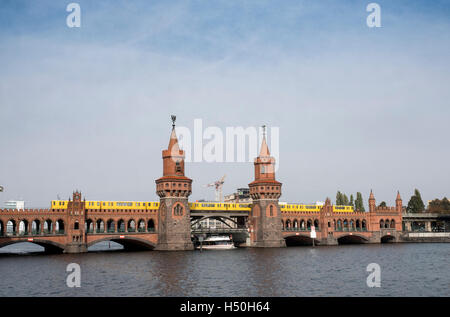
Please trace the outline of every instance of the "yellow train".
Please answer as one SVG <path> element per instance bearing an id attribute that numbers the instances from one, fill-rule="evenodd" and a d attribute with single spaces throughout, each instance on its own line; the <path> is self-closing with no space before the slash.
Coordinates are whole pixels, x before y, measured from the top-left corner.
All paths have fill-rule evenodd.
<path id="1" fill-rule="evenodd" d="M 154 210 L 159 208 L 159 202 L 149 202 L 127 201 L 86 201 L 86 210 Z M 251 203 L 228 203 L 206 202 L 194 202 L 189 204 L 191 210 L 198 211 L 251 211 Z M 318 212 L 322 209 L 320 205 L 308 204 L 294 204 L 280 203 L 279 205 L 282 212 Z M 51 209 L 67 209 L 68 204 L 68 200 L 52 200 L 51 205 Z M 333 206 L 333 212 L 354 212 L 353 206 Z"/>
<path id="2" fill-rule="evenodd" d="M 284 212 L 318 212 L 320 211 L 322 207 L 321 205 L 309 204 L 294 204 L 280 203 L 280 210 Z M 354 207 L 352 206 L 339 206 L 333 205 L 333 212 L 354 212 Z"/>

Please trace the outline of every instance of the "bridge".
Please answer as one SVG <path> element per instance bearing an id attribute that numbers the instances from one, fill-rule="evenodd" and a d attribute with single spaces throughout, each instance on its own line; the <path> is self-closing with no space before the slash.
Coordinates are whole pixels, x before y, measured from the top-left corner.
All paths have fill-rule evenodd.
<path id="1" fill-rule="evenodd" d="M 315 241 L 318 245 L 331 245 L 347 243 L 366 243 L 399 242 L 402 234 L 402 201 L 398 192 L 394 207 L 376 207 L 374 193 L 370 193 L 368 212 L 355 211 L 349 206 L 333 206 L 328 198 L 323 206 L 314 205 L 280 204 L 279 199 L 282 192 L 282 184 L 275 179 L 275 159 L 271 156 L 264 136 L 262 142 L 260 152 L 254 163 L 255 178 L 248 186 L 252 202 L 248 204 L 209 204 L 189 203 L 188 199 L 192 191 L 192 180 L 185 176 L 184 151 L 179 148 L 178 141 L 173 122 L 168 148 L 162 151 L 163 167 L 163 175 L 155 181 L 157 194 L 160 198 L 160 202 L 118 202 L 86 201 L 77 190 L 68 201 L 53 201 L 50 209 L 0 210 L 0 247 L 19 242 L 30 242 L 43 246 L 47 252 L 58 252 L 77 253 L 86 252 L 90 246 L 103 241 L 113 241 L 121 244 L 128 249 L 167 250 L 192 250 L 197 235 L 230 234 L 238 245 L 249 247 L 283 247 L 287 245 L 306 244 L 311 243 L 310 232 L 313 226 L 317 234 Z M 214 219 L 224 224 L 221 228 L 203 228 L 201 222 L 207 219 Z"/>

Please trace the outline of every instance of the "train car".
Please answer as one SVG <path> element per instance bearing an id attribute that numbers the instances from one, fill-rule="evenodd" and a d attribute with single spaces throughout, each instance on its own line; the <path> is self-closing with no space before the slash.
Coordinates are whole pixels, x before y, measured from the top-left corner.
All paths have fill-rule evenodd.
<path id="1" fill-rule="evenodd" d="M 251 208 L 249 203 L 226 203 L 206 202 L 197 202 L 193 203 L 189 203 L 190 210 L 199 211 L 250 211 Z"/>
<path id="2" fill-rule="evenodd" d="M 126 201 L 85 201 L 85 208 L 92 211 L 99 210 L 154 210 L 159 208 L 159 202 L 148 202 Z M 68 204 L 68 200 L 52 200 L 51 205 L 51 209 L 67 209 Z"/>

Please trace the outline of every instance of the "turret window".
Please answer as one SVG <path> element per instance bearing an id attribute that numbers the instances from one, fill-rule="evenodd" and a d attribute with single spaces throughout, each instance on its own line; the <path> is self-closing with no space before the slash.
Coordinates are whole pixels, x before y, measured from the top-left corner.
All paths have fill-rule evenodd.
<path id="1" fill-rule="evenodd" d="M 184 209 L 182 205 L 181 204 L 177 204 L 174 208 L 174 215 L 177 216 L 182 216 L 183 214 L 183 209 Z"/>
<path id="2" fill-rule="evenodd" d="M 181 173 L 182 172 L 181 167 L 181 165 L 179 161 L 177 161 L 176 164 L 176 171 L 177 173 Z"/>

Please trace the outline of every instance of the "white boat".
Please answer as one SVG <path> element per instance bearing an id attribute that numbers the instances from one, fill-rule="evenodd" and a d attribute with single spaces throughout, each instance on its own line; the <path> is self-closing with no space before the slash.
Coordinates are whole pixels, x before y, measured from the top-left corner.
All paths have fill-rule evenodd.
<path id="1" fill-rule="evenodd" d="M 207 238 L 202 242 L 202 249 L 209 250 L 209 249 L 216 250 L 221 250 L 232 249 L 236 248 L 233 243 L 233 242 L 229 236 L 211 236 Z M 200 248 L 200 246 L 197 247 Z"/>

